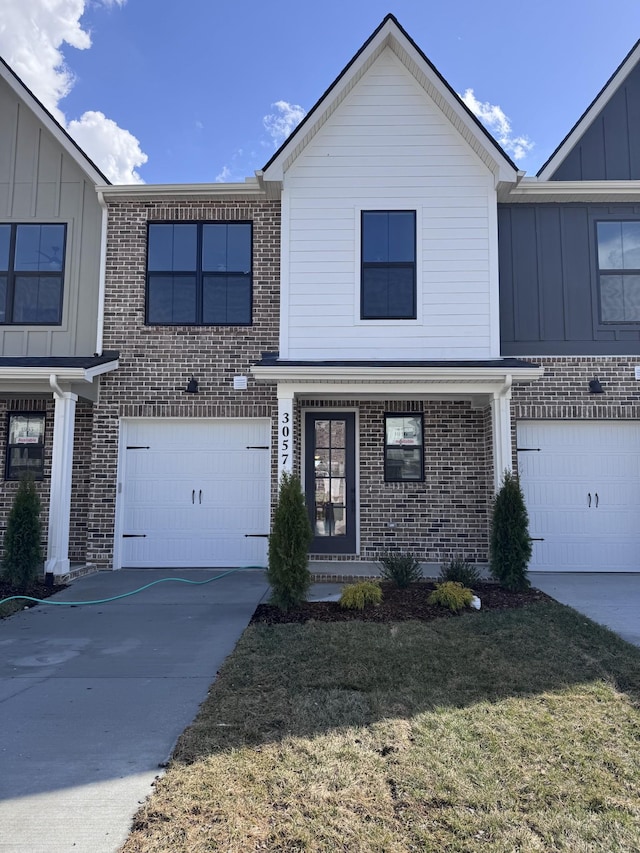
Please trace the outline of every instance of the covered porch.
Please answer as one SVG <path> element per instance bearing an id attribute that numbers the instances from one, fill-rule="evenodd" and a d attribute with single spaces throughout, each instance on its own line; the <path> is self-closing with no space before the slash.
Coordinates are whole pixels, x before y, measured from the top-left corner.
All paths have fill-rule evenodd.
<path id="1" fill-rule="evenodd" d="M 300 474 L 314 533 L 310 557 L 319 561 L 372 561 L 388 550 L 412 552 L 425 563 L 438 563 L 459 552 L 472 562 L 486 562 L 490 502 L 504 471 L 512 469 L 511 388 L 515 383 L 534 381 L 542 375 L 542 368 L 516 359 L 470 362 L 290 362 L 267 356 L 252 369 L 257 380 L 276 383 L 278 402 L 278 476 L 284 471 Z"/>

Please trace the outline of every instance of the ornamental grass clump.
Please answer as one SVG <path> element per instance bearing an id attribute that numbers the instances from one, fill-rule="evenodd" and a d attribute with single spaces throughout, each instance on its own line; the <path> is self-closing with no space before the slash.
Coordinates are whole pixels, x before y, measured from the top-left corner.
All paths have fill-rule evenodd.
<path id="1" fill-rule="evenodd" d="M 415 556 L 408 554 L 386 554 L 379 558 L 378 563 L 382 578 L 392 582 L 399 588 L 406 588 L 412 583 L 422 579 L 422 571 L 420 563 Z"/>
<path id="2" fill-rule="evenodd" d="M 285 611 L 300 604 L 305 600 L 311 581 L 309 567 L 308 548 L 312 538 L 312 531 L 299 478 L 284 471 L 280 484 L 278 502 L 274 515 L 273 526 L 269 541 L 267 578 L 272 588 L 272 602 L 281 609 Z"/>
<path id="3" fill-rule="evenodd" d="M 439 575 L 439 581 L 443 583 L 449 581 L 461 583 L 463 586 L 472 588 L 481 580 L 479 570 L 464 559 L 462 555 L 457 555 L 449 561 L 442 564 Z"/>
<path id="4" fill-rule="evenodd" d="M 474 597 L 472 590 L 465 587 L 460 583 L 451 581 L 437 584 L 436 588 L 431 594 L 428 599 L 429 603 L 447 608 L 452 612 L 457 613 L 466 607 L 470 606 Z"/>
<path id="5" fill-rule="evenodd" d="M 341 608 L 356 610 L 364 610 L 367 605 L 373 605 L 377 606 L 381 604 L 383 596 L 382 590 L 378 582 L 372 581 L 362 581 L 344 587 L 339 601 Z"/>
<path id="6" fill-rule="evenodd" d="M 533 551 L 528 529 L 528 515 L 518 479 L 510 471 L 505 471 L 502 486 L 494 498 L 490 539 L 490 568 L 492 576 L 504 587 L 512 591 L 523 591 L 530 587 L 530 582 L 527 576 L 527 567 Z"/>

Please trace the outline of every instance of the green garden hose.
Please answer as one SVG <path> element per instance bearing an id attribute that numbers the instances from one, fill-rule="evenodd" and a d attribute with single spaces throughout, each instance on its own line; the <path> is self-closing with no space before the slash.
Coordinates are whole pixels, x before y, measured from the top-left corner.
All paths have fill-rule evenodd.
<path id="1" fill-rule="evenodd" d="M 34 602 L 40 604 L 45 604 L 63 606 L 94 605 L 107 603 L 137 594 L 157 584 L 172 581 L 196 585 L 204 585 L 236 572 L 258 569 L 264 571 L 264 567 L 260 566 L 246 566 L 246 567 L 231 569 L 220 574 L 203 581 L 196 581 L 175 577 L 158 579 L 132 591 L 120 594 L 109 598 L 85 601 L 55 601 L 48 598 L 44 599 L 35 598 L 30 596 L 20 595 L 11 596 L 0 600 L 0 605 L 13 600 L 22 600 Z"/>

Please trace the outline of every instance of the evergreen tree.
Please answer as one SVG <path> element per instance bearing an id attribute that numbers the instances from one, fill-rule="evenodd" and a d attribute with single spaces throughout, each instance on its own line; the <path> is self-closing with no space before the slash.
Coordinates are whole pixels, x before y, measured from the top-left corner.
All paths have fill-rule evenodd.
<path id="1" fill-rule="evenodd" d="M 505 588 L 515 591 L 523 591 L 531 585 L 527 575 L 527 567 L 532 551 L 532 547 L 528 529 L 528 515 L 518 478 L 508 471 L 505 471 L 502 486 L 494 498 L 490 542 L 490 568 L 492 576 Z"/>
<path id="2" fill-rule="evenodd" d="M 8 518 L 4 539 L 4 555 L 2 563 L 2 572 L 5 579 L 23 592 L 35 581 L 42 567 L 42 561 L 40 511 L 40 502 L 33 478 L 27 476 L 22 479 L 18 487 Z"/>
<path id="3" fill-rule="evenodd" d="M 312 538 L 312 531 L 298 476 L 283 472 L 280 484 L 278 504 L 275 511 L 272 531 L 269 540 L 269 551 L 267 576 L 272 589 L 272 602 L 284 611 L 299 604 L 305 599 L 311 580 L 309 568 L 308 547 Z"/>

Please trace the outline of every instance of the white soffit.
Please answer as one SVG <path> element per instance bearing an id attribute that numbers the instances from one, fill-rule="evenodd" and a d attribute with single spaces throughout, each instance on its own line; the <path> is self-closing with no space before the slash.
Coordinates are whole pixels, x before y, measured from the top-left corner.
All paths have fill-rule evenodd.
<path id="1" fill-rule="evenodd" d="M 499 189 L 498 201 L 504 203 L 562 202 L 566 203 L 575 202 L 581 203 L 590 202 L 607 203 L 630 202 L 640 203 L 640 181 L 544 181 L 533 178 L 525 178 L 518 185 Z"/>

